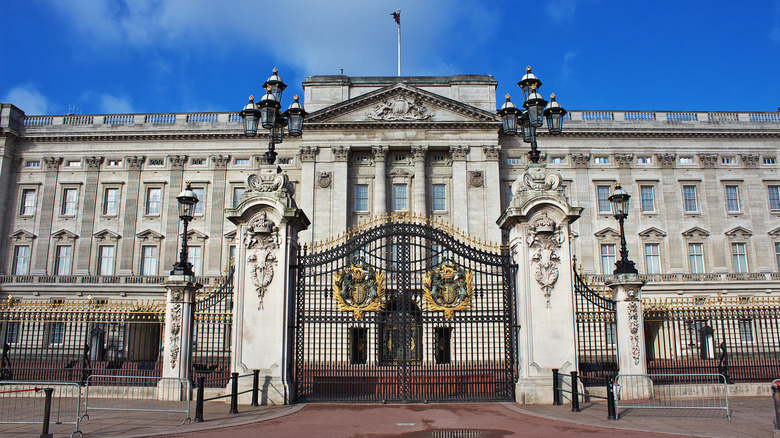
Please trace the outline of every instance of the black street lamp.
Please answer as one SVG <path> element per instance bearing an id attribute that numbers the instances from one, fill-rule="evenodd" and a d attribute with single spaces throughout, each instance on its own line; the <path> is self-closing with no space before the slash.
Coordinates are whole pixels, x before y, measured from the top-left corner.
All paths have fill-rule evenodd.
<path id="1" fill-rule="evenodd" d="M 532 144 L 529 154 L 532 163 L 538 163 L 540 156 L 537 145 L 536 136 L 536 129 L 544 125 L 544 118 L 547 118 L 548 132 L 552 135 L 558 135 L 562 133 L 563 121 L 567 111 L 556 101 L 554 93 L 550 97 L 550 102 L 545 101 L 537 91 L 542 85 L 541 81 L 532 74 L 530 65 L 526 74 L 518 84 L 523 92 L 524 100 L 523 106 L 525 110 L 520 110 L 510 100 L 510 95 L 506 94 L 506 101 L 496 113 L 501 117 L 504 134 L 517 134 L 519 124 L 521 128 L 524 142 Z"/>
<path id="2" fill-rule="evenodd" d="M 187 242 L 188 226 L 189 222 L 193 220 L 195 207 L 199 201 L 192 189 L 188 181 L 185 188 L 177 197 L 179 209 L 179 216 L 183 223 L 182 241 L 179 261 L 173 265 L 173 269 L 169 275 L 186 275 L 193 276 L 192 264 L 187 261 L 188 255 Z"/>
<path id="3" fill-rule="evenodd" d="M 611 203 L 612 210 L 615 217 L 619 222 L 621 243 L 620 258 L 615 264 L 616 268 L 613 272 L 614 275 L 625 274 L 638 274 L 633 261 L 628 259 L 628 253 L 625 236 L 624 227 L 624 221 L 628 216 L 630 195 L 617 183 L 614 190 L 607 200 Z"/>
<path id="4" fill-rule="evenodd" d="M 257 136 L 258 124 L 269 131 L 269 140 L 268 151 L 264 154 L 268 164 L 274 164 L 277 154 L 274 146 L 283 141 L 285 126 L 289 136 L 301 136 L 303 121 L 307 113 L 299 102 L 299 98 L 296 94 L 293 102 L 286 111 L 281 112 L 281 99 L 284 90 L 287 86 L 278 75 L 278 70 L 273 68 L 273 75 L 262 85 L 267 92 L 256 105 L 253 95 L 249 97 L 249 102 L 240 113 L 243 123 L 244 134 L 248 136 Z"/>

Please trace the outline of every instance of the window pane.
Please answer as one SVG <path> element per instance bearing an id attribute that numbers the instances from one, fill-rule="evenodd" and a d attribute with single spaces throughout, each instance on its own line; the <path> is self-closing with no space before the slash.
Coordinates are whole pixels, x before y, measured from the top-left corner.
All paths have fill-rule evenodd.
<path id="1" fill-rule="evenodd" d="M 689 261 L 690 269 L 691 273 L 704 273 L 704 269 L 703 250 L 702 244 L 698 243 L 692 243 L 688 245 L 689 253 Z"/>
<path id="2" fill-rule="evenodd" d="M 16 246 L 14 252 L 14 256 L 13 275 L 27 275 L 29 271 L 30 246 Z"/>
<path id="3" fill-rule="evenodd" d="M 36 196 L 35 190 L 31 189 L 24 189 L 22 192 L 22 200 L 20 210 L 20 215 L 33 215 L 35 211 L 35 194 Z"/>
<path id="4" fill-rule="evenodd" d="M 72 246 L 57 246 L 56 250 L 55 271 L 55 275 L 70 275 L 71 271 L 71 262 Z"/>
<path id="5" fill-rule="evenodd" d="M 697 187 L 689 185 L 687 186 L 683 186 L 684 208 L 686 212 L 696 212 L 698 209 L 697 205 L 696 188 Z"/>
<path id="6" fill-rule="evenodd" d="M 158 248 L 155 246 L 142 246 L 142 259 L 141 276 L 156 276 L 158 263 L 157 264 L 158 254 Z"/>
<path id="7" fill-rule="evenodd" d="M 432 211 L 446 211 L 446 186 L 443 184 L 434 184 L 432 187 Z"/>
<path id="8" fill-rule="evenodd" d="M 369 208 L 368 191 L 368 184 L 358 184 L 354 186 L 355 188 L 355 212 L 367 212 Z"/>
<path id="9" fill-rule="evenodd" d="M 769 200 L 770 210 L 775 211 L 780 211 L 780 186 L 769 186 L 768 189 Z"/>
<path id="10" fill-rule="evenodd" d="M 97 275 L 113 275 L 114 271 L 114 254 L 115 246 L 99 246 L 99 256 L 98 271 Z"/>
<path id="11" fill-rule="evenodd" d="M 188 246 L 188 257 L 187 261 L 192 264 L 192 268 L 194 275 L 198 276 L 202 275 L 202 248 L 199 246 Z"/>
<path id="12" fill-rule="evenodd" d="M 726 197 L 727 211 L 731 212 L 735 212 L 740 211 L 738 191 L 738 186 L 726 186 Z"/>
<path id="13" fill-rule="evenodd" d="M 61 212 L 62 215 L 72 216 L 76 214 L 76 210 L 78 201 L 78 193 L 76 189 L 64 189 L 63 194 Z"/>
<path id="14" fill-rule="evenodd" d="M 233 190 L 233 208 L 236 208 L 239 204 L 240 197 L 242 196 L 245 191 L 246 190 L 242 187 L 234 187 Z"/>
<path id="15" fill-rule="evenodd" d="M 655 212 L 654 201 L 654 190 L 653 186 L 640 186 L 641 196 L 641 208 L 642 212 Z"/>
<path id="16" fill-rule="evenodd" d="M 748 271 L 747 263 L 746 246 L 744 243 L 733 243 L 732 248 L 734 271 L 736 273 L 747 273 Z"/>
<path id="17" fill-rule="evenodd" d="M 20 335 L 21 327 L 21 322 L 16 321 L 12 321 L 7 323 L 7 328 L 6 333 L 5 342 L 9 344 L 18 344 Z"/>
<path id="18" fill-rule="evenodd" d="M 147 191 L 147 198 L 146 215 L 159 215 L 161 212 L 161 188 L 149 188 Z"/>
<path id="19" fill-rule="evenodd" d="M 201 187 L 197 188 L 192 188 L 193 192 L 199 201 L 199 202 L 195 204 L 194 215 L 203 215 L 205 211 L 206 202 L 205 197 L 205 189 Z"/>
<path id="20" fill-rule="evenodd" d="M 753 337 L 753 327 L 752 320 L 740 320 L 739 322 L 740 338 L 741 342 L 746 343 L 752 343 L 754 338 Z"/>
<path id="21" fill-rule="evenodd" d="M 780 243 L 775 243 L 776 260 L 777 264 L 778 272 L 780 272 Z"/>
<path id="22" fill-rule="evenodd" d="M 609 274 L 614 272 L 616 259 L 615 254 L 615 244 L 602 244 L 601 247 L 601 254 L 602 274 Z"/>
<path id="23" fill-rule="evenodd" d="M 104 197 L 104 215 L 117 215 L 118 211 L 119 199 L 119 188 L 109 188 L 105 190 Z"/>
<path id="24" fill-rule="evenodd" d="M 63 344 L 64 340 L 64 322 L 51 322 L 49 328 L 49 345 L 59 345 Z"/>
<path id="25" fill-rule="evenodd" d="M 601 214 L 605 212 L 607 213 L 611 212 L 611 206 L 609 201 L 607 200 L 610 195 L 610 186 L 597 186 L 598 204 L 598 210 Z"/>
<path id="26" fill-rule="evenodd" d="M 646 266 L 647 274 L 661 274 L 660 263 L 659 244 L 645 244 L 645 248 Z"/>
<path id="27" fill-rule="evenodd" d="M 407 186 L 404 184 L 393 184 L 393 211 L 408 210 L 407 199 Z"/>

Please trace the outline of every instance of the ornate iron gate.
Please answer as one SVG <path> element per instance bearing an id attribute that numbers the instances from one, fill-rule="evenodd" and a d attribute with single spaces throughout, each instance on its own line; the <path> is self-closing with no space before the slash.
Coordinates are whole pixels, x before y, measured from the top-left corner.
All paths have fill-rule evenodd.
<path id="1" fill-rule="evenodd" d="M 233 314 L 233 282 L 234 266 L 232 258 L 230 264 L 211 287 L 199 291 L 194 316 L 193 351 L 191 377 L 192 381 L 196 382 L 198 376 L 205 376 L 208 387 L 220 387 L 230 375 L 231 337 Z"/>
<path id="2" fill-rule="evenodd" d="M 599 288 L 588 284 L 587 279 L 582 273 L 576 271 L 576 258 L 574 264 L 574 275 L 576 318 L 578 350 L 578 369 L 586 386 L 601 386 L 610 378 L 618 374 L 617 345 L 616 304 L 611 298 L 611 291 L 606 288 Z"/>
<path id="3" fill-rule="evenodd" d="M 383 402 L 490 401 L 514 399 L 515 374 L 513 269 L 507 248 L 473 241 L 442 223 L 401 213 L 375 219 L 339 238 L 299 251 L 297 264 L 296 355 L 295 374 L 297 401 Z"/>

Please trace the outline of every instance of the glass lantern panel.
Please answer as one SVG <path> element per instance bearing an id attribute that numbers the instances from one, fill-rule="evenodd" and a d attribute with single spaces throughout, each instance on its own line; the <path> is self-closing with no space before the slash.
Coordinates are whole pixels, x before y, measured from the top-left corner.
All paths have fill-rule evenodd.
<path id="1" fill-rule="evenodd" d="M 271 106 L 267 106 L 260 109 L 262 122 L 262 127 L 265 129 L 270 129 L 274 128 L 276 121 L 277 109 Z"/>

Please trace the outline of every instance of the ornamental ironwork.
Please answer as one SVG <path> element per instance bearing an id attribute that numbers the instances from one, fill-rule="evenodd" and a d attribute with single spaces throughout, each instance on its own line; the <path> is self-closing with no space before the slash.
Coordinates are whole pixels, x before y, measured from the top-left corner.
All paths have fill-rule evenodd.
<path id="1" fill-rule="evenodd" d="M 340 312 L 352 312 L 355 319 L 361 320 L 365 312 L 384 310 L 385 282 L 385 274 L 365 265 L 362 259 L 357 258 L 349 268 L 333 274 L 333 297 Z"/>
<path id="2" fill-rule="evenodd" d="M 426 273 L 423 280 L 423 286 L 424 296 L 427 302 L 427 310 L 432 311 L 443 311 L 446 318 L 451 320 L 454 316 L 454 312 L 467 310 L 471 307 L 474 289 L 473 273 L 458 266 L 451 260 L 445 260 L 435 269 Z"/>

